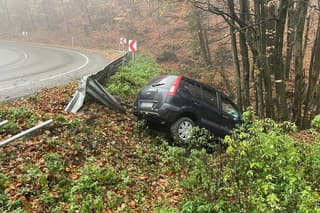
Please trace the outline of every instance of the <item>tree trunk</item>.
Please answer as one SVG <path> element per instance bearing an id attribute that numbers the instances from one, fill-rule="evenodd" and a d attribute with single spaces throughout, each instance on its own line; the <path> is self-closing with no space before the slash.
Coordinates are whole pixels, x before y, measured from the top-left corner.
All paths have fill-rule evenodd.
<path id="1" fill-rule="evenodd" d="M 202 11 L 196 8 L 194 8 L 193 11 L 193 17 L 195 18 L 195 22 L 193 27 L 192 25 L 193 30 L 196 30 L 199 42 L 201 54 L 205 64 L 207 67 L 211 67 L 212 65 L 211 56 L 208 41 L 207 35 L 207 31 L 203 26 L 202 21 L 203 21 Z"/>
<path id="2" fill-rule="evenodd" d="M 250 75 L 250 67 L 248 49 L 246 35 L 246 31 L 248 31 L 242 27 L 246 26 L 248 22 L 248 17 L 247 17 L 249 13 L 248 5 L 248 1 L 246 0 L 241 0 L 239 1 L 240 7 L 240 21 L 245 24 L 244 26 L 239 26 L 243 28 L 240 30 L 240 51 L 242 60 L 243 76 L 243 93 L 244 109 L 245 109 L 250 106 L 250 94 L 249 89 L 250 89 L 249 85 Z"/>
<path id="3" fill-rule="evenodd" d="M 241 89 L 242 91 L 241 81 L 241 77 L 240 64 L 238 54 L 237 40 L 235 32 L 236 30 L 234 26 L 235 26 L 235 22 L 232 18 L 229 25 L 230 29 L 231 41 L 232 55 L 234 67 L 234 71 L 236 87 L 237 91 L 237 105 L 243 110 L 242 96 Z M 234 8 L 234 4 L 233 0 L 228 0 L 228 5 L 231 16 L 236 16 Z"/>
<path id="4" fill-rule="evenodd" d="M 79 0 L 80 6 L 82 11 L 85 15 L 87 18 L 87 20 L 89 24 L 90 28 L 93 28 L 91 29 L 95 30 L 95 27 L 93 23 L 91 15 L 88 8 L 88 5 L 83 2 L 83 0 Z M 85 33 L 88 33 L 88 29 L 84 30 L 87 32 Z"/>
<path id="5" fill-rule="evenodd" d="M 318 16 L 318 23 L 316 37 L 313 46 L 309 70 L 309 75 L 308 84 L 305 102 L 303 120 L 304 120 L 303 124 L 303 128 L 308 127 L 310 124 L 311 117 L 315 115 L 313 110 L 311 108 L 312 104 L 317 105 L 316 99 L 317 95 L 315 94 L 318 81 L 319 81 L 320 73 L 320 60 L 318 59 L 320 54 L 320 16 Z"/>
<path id="6" fill-rule="evenodd" d="M 294 40 L 294 29 L 295 23 L 294 19 L 295 12 L 294 8 L 294 4 L 293 0 L 289 0 L 288 14 L 287 33 L 287 47 L 286 54 L 285 71 L 285 75 L 286 79 L 289 79 L 290 73 L 291 64 L 292 60 L 292 52 Z"/>
<path id="7" fill-rule="evenodd" d="M 305 90 L 305 84 L 304 80 L 305 77 L 303 69 L 303 36 L 306 16 L 307 14 L 308 4 L 309 0 L 305 0 L 304 2 L 297 2 L 297 12 L 298 10 L 297 16 L 295 34 L 295 40 L 293 52 L 294 52 L 294 57 L 295 79 L 295 92 L 293 109 L 294 115 L 294 120 L 299 127 L 303 126 L 302 125 L 301 121 L 302 105 L 302 98 L 304 94 Z"/>
<path id="8" fill-rule="evenodd" d="M 201 27 L 203 26 L 198 25 L 199 29 L 198 30 L 198 36 L 200 47 L 200 51 L 201 49 L 202 56 L 207 67 L 211 67 L 212 65 L 210 54 L 210 52 L 208 52 L 209 48 L 207 43 L 206 40 L 206 30 Z"/>
<path id="9" fill-rule="evenodd" d="M 283 121 L 288 119 L 288 111 L 286 93 L 285 74 L 284 70 L 283 55 L 283 48 L 284 32 L 286 21 L 288 5 L 288 0 L 282 0 L 280 1 L 279 10 L 279 16 L 276 24 L 275 45 L 274 64 L 273 69 L 275 73 L 275 80 L 276 86 L 277 100 L 279 107 L 278 111 L 280 120 Z"/>
<path id="10" fill-rule="evenodd" d="M 259 102 L 265 100 L 265 108 L 267 117 L 274 118 L 274 108 L 272 100 L 273 99 L 272 95 L 272 91 L 271 74 L 270 69 L 267 63 L 268 60 L 267 55 L 267 42 L 268 40 L 266 34 L 266 26 L 263 21 L 268 18 L 265 6 L 265 1 L 255 1 L 255 5 L 256 17 L 255 21 L 257 25 L 256 29 L 257 31 L 256 45 L 257 47 L 257 54 L 252 54 L 257 56 L 256 63 L 258 68 L 257 83 L 262 85 L 257 85 L 257 91 L 262 93 L 257 95 L 259 99 L 258 104 L 262 106 L 260 106 L 260 110 L 264 110 L 263 109 L 264 104 Z M 262 81 L 264 84 L 265 89 L 263 93 Z"/>
<path id="11" fill-rule="evenodd" d="M 206 28 L 202 29 L 204 30 L 204 38 L 205 48 L 208 60 L 208 63 L 207 63 L 210 68 L 212 66 L 212 62 L 210 50 L 208 36 L 208 32 Z"/>
<path id="12" fill-rule="evenodd" d="M 317 87 L 316 98 L 317 101 L 316 106 L 316 110 L 315 115 L 320 114 L 320 81 Z"/>

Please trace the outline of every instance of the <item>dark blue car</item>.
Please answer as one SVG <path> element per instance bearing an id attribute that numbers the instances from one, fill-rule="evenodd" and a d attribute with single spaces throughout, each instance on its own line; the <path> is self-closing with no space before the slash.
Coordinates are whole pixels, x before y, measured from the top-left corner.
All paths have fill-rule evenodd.
<path id="1" fill-rule="evenodd" d="M 153 124 L 159 124 L 168 126 L 172 137 L 181 141 L 187 141 L 190 137 L 190 130 L 195 126 L 206 128 L 216 136 L 223 137 L 231 132 L 236 125 L 241 122 L 241 116 L 239 108 L 226 96 L 222 93 L 209 86 L 191 79 L 182 76 L 170 75 L 163 75 L 153 79 L 141 89 L 137 97 L 134 107 L 134 114 L 140 118 L 144 119 Z"/>

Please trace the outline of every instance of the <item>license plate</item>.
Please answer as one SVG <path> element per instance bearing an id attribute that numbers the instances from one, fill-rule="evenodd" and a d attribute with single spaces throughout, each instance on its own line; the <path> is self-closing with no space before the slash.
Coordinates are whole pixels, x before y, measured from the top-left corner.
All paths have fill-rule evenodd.
<path id="1" fill-rule="evenodd" d="M 146 102 L 141 102 L 141 103 L 140 107 L 143 108 L 152 108 L 154 103 Z"/>

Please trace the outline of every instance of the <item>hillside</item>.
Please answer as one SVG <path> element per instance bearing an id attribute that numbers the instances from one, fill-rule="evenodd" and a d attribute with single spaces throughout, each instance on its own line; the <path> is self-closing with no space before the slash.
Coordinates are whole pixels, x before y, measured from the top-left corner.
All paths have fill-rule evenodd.
<path id="1" fill-rule="evenodd" d="M 166 204 L 173 207 L 181 201 L 179 188 L 172 187 L 177 180 L 165 165 L 161 150 L 169 147 L 154 148 L 157 142 L 136 128 L 136 120 L 131 114 L 119 115 L 94 103 L 87 105 L 79 115 L 68 115 L 63 113 L 63 109 L 68 101 L 74 85 L 64 88 L 57 88 L 43 91 L 37 95 L 9 105 L 1 106 L 1 115 L 6 115 L 11 121 L 16 120 L 19 128 L 11 124 L 1 131 L 5 135 L 14 134 L 33 125 L 38 120 L 43 120 L 47 118 L 54 118 L 55 124 L 37 133 L 32 137 L 28 137 L 1 149 L 1 166 L 0 184 L 8 178 L 7 187 L 3 188 L 5 194 L 9 200 L 5 199 L 2 194 L 0 201 L 2 211 L 7 210 L 11 211 L 21 209 L 41 212 L 74 209 L 103 209 L 121 212 L 131 210 L 138 212 L 150 210 L 159 203 L 166 202 Z"/>
<path id="2" fill-rule="evenodd" d="M 108 83 L 109 90 L 114 94 L 121 96 L 127 108 L 127 114 L 118 114 L 89 100 L 79 114 L 65 114 L 63 110 L 75 89 L 76 82 L 64 87 L 46 89 L 30 97 L 23 98 L 14 102 L 0 105 L 0 120 L 9 119 L 9 124 L 0 129 L 0 139 L 8 137 L 49 118 L 54 119 L 54 124 L 4 147 L 0 148 L 0 211 L 5 212 L 180 212 L 213 212 L 217 211 L 234 212 L 245 209 L 249 211 L 255 209 L 261 211 L 269 209 L 280 210 L 319 210 L 319 174 L 320 134 L 314 129 L 303 134 L 295 132 L 295 125 L 288 123 L 278 124 L 271 120 L 259 121 L 250 111 L 244 114 L 245 124 L 230 137 L 225 138 L 225 143 L 229 145 L 227 151 L 216 145 L 212 154 L 200 149 L 192 149 L 191 143 L 195 144 L 199 141 L 210 143 L 210 137 L 203 131 L 198 132 L 188 147 L 173 147 L 157 132 L 146 129 L 131 113 L 131 103 L 141 84 L 140 79 L 146 79 L 161 72 L 155 63 L 144 57 L 139 57 L 138 65 L 122 68 Z"/>
<path id="3" fill-rule="evenodd" d="M 236 96 L 229 30 L 221 19 L 214 15 L 197 14 L 186 4 L 176 5 L 169 1 L 103 0 L 1 0 L 0 8 L 0 39 L 24 41 L 91 49 L 105 54 L 106 50 L 119 50 L 119 37 L 138 40 L 137 64 L 121 68 L 110 80 L 106 86 L 109 92 L 119 97 L 126 108 L 126 113 L 116 113 L 88 98 L 84 107 L 76 115 L 63 112 L 79 82 L 73 82 L 66 86 L 45 89 L 36 94 L 8 103 L 0 103 L 0 121 L 8 119 L 10 123 L 0 128 L 0 141 L 48 119 L 54 119 L 53 124 L 8 145 L 0 148 L 0 212 L 185 212 L 320 212 L 320 114 L 311 122 L 313 127 L 299 132 L 295 124 L 288 122 L 279 123 L 269 118 L 260 119 L 250 107 L 243 113 L 243 125 L 234 130 L 233 134 L 221 140 L 221 145 L 204 129 L 194 129 L 191 141 L 180 147 L 172 146 L 161 133 L 150 129 L 132 115 L 132 103 L 140 87 L 154 76 L 163 73 L 180 73 L 213 85 L 232 97 Z M 263 90 L 266 84 L 257 85 L 262 82 L 259 68 L 253 59 L 250 63 L 249 95 L 243 97 L 252 99 L 252 106 L 259 106 L 259 98 L 265 99 L 267 92 Z M 212 61 L 212 66 L 206 68 L 201 54 L 194 17 L 198 17 L 205 22 Z M 311 4 L 310 37 L 305 36 L 305 60 L 310 60 L 312 41 L 316 32 L 315 25 L 319 10 Z M 289 104 L 296 93 L 304 89 L 294 87 L 295 75 L 285 80 Z M 278 91 L 275 70 L 270 75 L 271 94 Z M 277 101 L 279 97 L 274 94 L 272 101 L 278 109 Z M 199 143 L 211 146 L 210 150 L 202 149 Z M 112 51 L 113 55 L 107 54 L 109 61 L 118 55 Z M 305 71 L 304 81 L 309 76 Z M 308 66 L 308 61 L 301 68 Z M 255 30 L 261 30 L 255 25 Z M 245 75 L 241 73 L 243 81 Z"/>

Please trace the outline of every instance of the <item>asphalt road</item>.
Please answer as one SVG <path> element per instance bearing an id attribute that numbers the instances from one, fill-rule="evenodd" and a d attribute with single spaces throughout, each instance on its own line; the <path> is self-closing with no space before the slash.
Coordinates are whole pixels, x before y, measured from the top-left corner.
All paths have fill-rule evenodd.
<path id="1" fill-rule="evenodd" d="M 80 50 L 61 48 L 43 46 L 23 43 L 0 41 L 0 101 L 5 101 L 19 97 L 29 95 L 43 88 L 53 87 L 53 86 L 66 84 L 74 80 L 79 79 L 88 74 L 97 72 L 103 69 L 108 63 L 105 57 L 99 54 L 91 52 Z"/>

